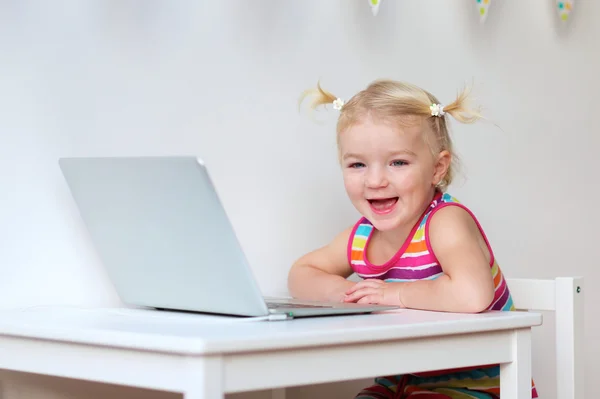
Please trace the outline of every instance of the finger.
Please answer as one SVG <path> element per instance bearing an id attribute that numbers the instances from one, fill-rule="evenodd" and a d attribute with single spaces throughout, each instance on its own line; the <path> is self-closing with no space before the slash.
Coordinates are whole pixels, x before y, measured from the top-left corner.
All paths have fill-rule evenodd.
<path id="1" fill-rule="evenodd" d="M 355 284 L 350 288 L 346 291 L 346 295 L 351 294 L 356 291 L 360 289 L 364 288 L 364 281 L 360 281 Z"/>
<path id="2" fill-rule="evenodd" d="M 377 292 L 377 289 L 370 287 L 364 287 L 346 296 L 345 302 L 354 302 L 365 296 L 370 295 L 371 295 Z"/>
<path id="3" fill-rule="evenodd" d="M 345 296 L 353 300 L 356 300 L 360 298 L 373 292 L 374 288 L 370 287 L 360 287 L 360 288 L 348 295 Z"/>
<path id="4" fill-rule="evenodd" d="M 357 303 L 362 304 L 379 304 L 380 300 L 379 299 L 376 295 L 368 295 L 361 298 L 361 299 L 357 301 Z"/>
<path id="5" fill-rule="evenodd" d="M 351 294 L 357 290 L 369 287 L 372 288 L 377 288 L 381 286 L 381 281 L 379 280 L 365 280 L 355 284 L 355 285 L 348 290 L 347 290 L 346 294 Z"/>
<path id="6" fill-rule="evenodd" d="M 361 292 L 360 290 L 358 291 L 352 292 L 348 294 L 345 295 L 343 301 L 346 302 L 354 302 L 354 301 L 363 296 L 359 293 Z"/>

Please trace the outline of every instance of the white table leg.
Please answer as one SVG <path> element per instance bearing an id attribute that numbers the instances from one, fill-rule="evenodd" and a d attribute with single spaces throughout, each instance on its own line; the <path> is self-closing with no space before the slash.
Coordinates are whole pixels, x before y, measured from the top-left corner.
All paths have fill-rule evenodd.
<path id="1" fill-rule="evenodd" d="M 187 361 L 188 371 L 187 382 L 183 394 L 184 399 L 224 399 L 225 395 L 223 389 L 223 372 L 221 359 L 217 357 L 209 358 L 194 358 Z"/>
<path id="2" fill-rule="evenodd" d="M 532 385 L 531 370 L 532 363 L 531 356 L 531 329 L 527 328 L 514 331 L 513 340 L 513 361 L 509 363 L 500 364 L 500 394 L 501 398 L 527 399 L 531 399 L 531 390 Z"/>

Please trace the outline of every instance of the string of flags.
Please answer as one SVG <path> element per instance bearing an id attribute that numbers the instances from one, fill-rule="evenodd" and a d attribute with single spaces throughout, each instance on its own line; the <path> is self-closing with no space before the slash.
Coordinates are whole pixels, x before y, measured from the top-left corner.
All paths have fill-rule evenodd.
<path id="1" fill-rule="evenodd" d="M 561 20 L 567 21 L 571 12 L 573 8 L 574 0 L 551 0 L 556 3 L 556 9 Z M 485 22 L 489 12 L 490 2 L 491 4 L 492 0 L 475 0 L 478 12 L 479 12 L 481 22 Z"/>
<path id="2" fill-rule="evenodd" d="M 567 21 L 572 11 L 575 0 L 551 0 L 556 2 L 556 9 L 558 13 L 559 18 L 563 21 Z M 485 22 L 489 13 L 490 3 L 491 5 L 492 0 L 475 0 L 476 5 L 478 13 L 480 18 L 480 22 Z M 380 5 L 382 0 L 368 0 L 373 16 L 377 16 L 379 11 Z"/>
<path id="3" fill-rule="evenodd" d="M 476 0 L 476 4 L 480 17 L 480 21 L 483 23 L 487 19 L 489 6 L 490 6 L 491 0 Z"/>
<path id="4" fill-rule="evenodd" d="M 371 9 L 374 16 L 375 16 L 378 14 L 380 3 L 381 0 L 368 0 L 370 5 L 371 5 Z"/>
<path id="5" fill-rule="evenodd" d="M 568 19 L 573 7 L 574 0 L 556 0 L 556 4 L 560 19 L 564 21 L 568 20 Z"/>

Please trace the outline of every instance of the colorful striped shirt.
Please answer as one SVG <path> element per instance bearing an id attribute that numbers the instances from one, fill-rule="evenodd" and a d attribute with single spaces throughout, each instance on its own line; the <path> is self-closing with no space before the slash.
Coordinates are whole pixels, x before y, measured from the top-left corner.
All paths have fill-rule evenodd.
<path id="1" fill-rule="evenodd" d="M 443 270 L 432 249 L 429 239 L 429 226 L 431 219 L 436 212 L 448 206 L 458 206 L 469 213 L 477 225 L 488 248 L 490 255 L 490 269 L 494 284 L 495 294 L 487 310 L 514 311 L 515 307 L 507 285 L 484 231 L 473 213 L 449 194 L 438 192 L 419 220 L 412 229 L 404 243 L 394 256 L 383 264 L 377 265 L 370 262 L 367 257 L 367 249 L 375 227 L 364 216 L 356 223 L 350 235 L 347 250 L 350 264 L 355 273 L 363 279 L 379 279 L 389 282 L 408 282 L 420 280 L 433 280 L 443 275 Z M 499 395 L 499 366 L 490 366 L 457 370 L 447 370 L 436 372 L 390 377 L 379 379 L 379 389 L 383 389 L 381 385 L 401 385 L 405 393 L 424 390 L 423 384 L 441 389 L 448 395 L 447 390 L 459 386 L 461 391 L 456 397 L 465 398 L 481 398 L 476 395 L 466 396 L 465 389 L 493 395 Z M 532 385 L 532 398 L 538 398 L 534 385 Z M 407 383 L 409 378 L 412 383 Z"/>

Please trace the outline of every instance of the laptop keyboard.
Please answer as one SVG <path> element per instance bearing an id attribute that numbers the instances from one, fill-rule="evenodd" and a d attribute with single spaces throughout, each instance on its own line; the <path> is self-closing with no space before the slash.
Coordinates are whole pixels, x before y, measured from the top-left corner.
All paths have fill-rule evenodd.
<path id="1" fill-rule="evenodd" d="M 332 306 L 324 305 L 315 305 L 303 304 L 285 303 L 281 303 L 267 302 L 267 305 L 269 309 L 280 308 L 332 308 Z"/>

